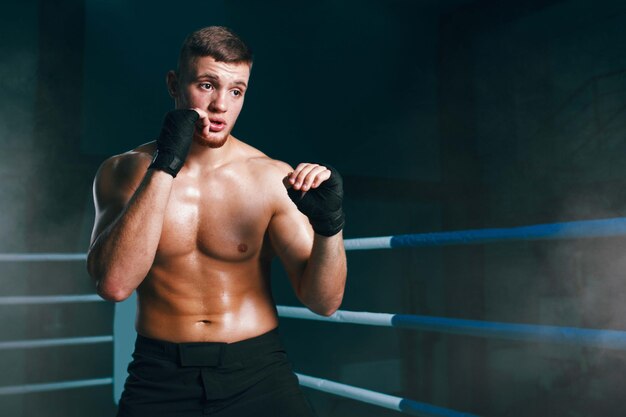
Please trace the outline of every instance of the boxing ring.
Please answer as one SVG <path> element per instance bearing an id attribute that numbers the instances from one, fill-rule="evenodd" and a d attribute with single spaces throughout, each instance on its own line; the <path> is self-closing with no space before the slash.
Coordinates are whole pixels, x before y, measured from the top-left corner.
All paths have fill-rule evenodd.
<path id="1" fill-rule="evenodd" d="M 321 321 L 331 324 L 378 326 L 488 338 L 549 343 L 571 344 L 595 348 L 626 350 L 626 331 L 526 324 L 520 324 L 377 312 L 360 312 L 340 310 L 329 317 L 318 316 L 304 307 L 278 306 L 279 317 L 288 319 Z M 509 228 L 487 229 L 351 239 L 345 239 L 345 246 L 348 251 L 455 245 L 487 244 L 496 242 L 595 238 L 626 236 L 626 218 L 566 222 Z M 136 304 L 134 293 L 131 298 L 115 305 L 114 335 L 33 340 L 0 341 L 0 350 L 17 349 L 36 349 L 44 347 L 114 343 L 114 375 L 106 378 L 10 386 L 0 386 L 0 396 L 69 389 L 93 386 L 112 385 L 115 402 L 119 399 L 126 375 L 126 366 L 130 360 L 135 336 L 133 325 Z M 398 411 L 409 415 L 435 417 L 470 417 L 474 415 L 412 400 L 299 373 L 298 377 L 301 385 L 312 389 Z M 106 302 L 96 295 L 81 295 L 35 296 L 0 296 L 0 305 L 21 305 Z M 37 254 L 0 254 L 0 262 L 85 262 L 86 254 L 41 253 Z"/>

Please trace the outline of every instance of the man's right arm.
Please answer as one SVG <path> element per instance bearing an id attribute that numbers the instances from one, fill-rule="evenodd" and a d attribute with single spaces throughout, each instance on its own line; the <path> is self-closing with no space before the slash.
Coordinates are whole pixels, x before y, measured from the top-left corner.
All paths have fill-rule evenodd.
<path id="1" fill-rule="evenodd" d="M 94 182 L 94 196 L 96 211 L 95 223 L 87 261 L 88 272 L 95 279 L 98 294 L 107 300 L 121 301 L 127 298 L 141 283 L 152 267 L 162 232 L 163 222 L 174 179 L 182 167 L 189 151 L 200 113 L 195 109 L 176 109 L 167 113 L 159 136 L 156 142 L 156 151 L 153 157 L 143 152 L 131 152 L 111 158 L 101 165 Z"/>
<path id="2" fill-rule="evenodd" d="M 96 210 L 96 217 L 87 262 L 88 271 L 95 280 L 98 294 L 105 299 L 113 301 L 121 301 L 127 298 L 141 283 L 149 271 L 154 260 L 161 234 L 164 216 L 173 183 L 173 176 L 161 170 L 148 169 L 151 159 L 148 154 L 133 152 L 111 158 L 103 163 L 96 176 L 94 183 L 94 199 Z"/>

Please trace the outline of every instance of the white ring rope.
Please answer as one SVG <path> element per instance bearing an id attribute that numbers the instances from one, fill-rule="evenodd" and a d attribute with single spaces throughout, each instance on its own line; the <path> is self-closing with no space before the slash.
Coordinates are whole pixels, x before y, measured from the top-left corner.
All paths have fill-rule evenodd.
<path id="1" fill-rule="evenodd" d="M 7 395 L 24 394 L 38 392 L 44 392 L 77 388 L 107 385 L 111 385 L 113 382 L 113 378 L 101 378 L 99 379 L 82 380 L 48 383 L 30 384 L 0 387 L 0 395 Z"/>
<path id="2" fill-rule="evenodd" d="M 358 400 L 390 409 L 400 411 L 400 403 L 402 398 L 380 393 L 335 382 L 306 375 L 296 373 L 300 383 L 300 385 L 321 391 L 352 399 Z"/>
<path id="3" fill-rule="evenodd" d="M 86 253 L 34 253 L 30 254 L 24 253 L 0 253 L 0 261 L 25 262 L 52 261 L 84 261 L 88 258 Z"/>
<path id="4" fill-rule="evenodd" d="M 33 348 L 50 347 L 79 345 L 105 343 L 109 343 L 113 342 L 113 338 L 112 334 L 107 336 L 82 337 L 70 338 L 40 339 L 32 340 L 10 341 L 6 341 L 0 342 L 0 350 Z"/>
<path id="5" fill-rule="evenodd" d="M 393 236 L 385 236 L 381 237 L 358 238 L 348 239 L 344 239 L 344 245 L 346 250 L 361 250 L 382 249 L 386 249 L 391 248 L 391 241 Z"/>
<path id="6" fill-rule="evenodd" d="M 72 295 L 50 296 L 12 296 L 0 297 L 0 305 L 11 305 L 34 304 L 46 304 L 69 303 L 98 302 L 106 301 L 99 296 L 94 294 L 86 294 L 84 295 Z"/>
<path id="7" fill-rule="evenodd" d="M 383 313 L 358 312 L 339 310 L 332 315 L 327 317 L 316 314 L 306 308 L 300 307 L 286 306 L 278 305 L 277 309 L 280 317 L 299 319 L 314 320 L 341 323 L 347 323 L 378 326 L 389 327 L 393 327 L 392 320 L 395 314 Z"/>

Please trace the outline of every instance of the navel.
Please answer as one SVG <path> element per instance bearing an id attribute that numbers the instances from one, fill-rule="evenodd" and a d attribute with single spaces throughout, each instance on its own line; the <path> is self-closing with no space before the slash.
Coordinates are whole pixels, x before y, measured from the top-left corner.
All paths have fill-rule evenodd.
<path id="1" fill-rule="evenodd" d="M 248 246 L 244 243 L 242 243 L 238 245 L 238 250 L 240 253 L 244 253 L 248 251 Z"/>

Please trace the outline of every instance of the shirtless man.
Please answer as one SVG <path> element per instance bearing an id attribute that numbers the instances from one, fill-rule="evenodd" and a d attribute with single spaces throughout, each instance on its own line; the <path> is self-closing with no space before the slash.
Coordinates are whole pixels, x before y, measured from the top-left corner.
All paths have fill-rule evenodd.
<path id="1" fill-rule="evenodd" d="M 167 73 L 167 86 L 176 108 L 167 114 L 158 140 L 142 145 L 131 151 L 108 159 L 101 165 L 94 182 L 96 217 L 88 259 L 88 271 L 96 282 L 97 291 L 104 299 L 121 302 L 137 290 L 138 306 L 136 325 L 138 336 L 118 416 L 250 416 L 295 417 L 312 415 L 277 337 L 278 317 L 270 289 L 270 266 L 273 256 L 279 256 L 299 300 L 316 314 L 331 315 L 342 302 L 346 276 L 346 260 L 342 236 L 343 222 L 341 177 L 334 169 L 306 162 L 293 169 L 230 135 L 243 105 L 253 59 L 246 45 L 226 27 L 208 27 L 192 33 L 182 46 L 177 70 Z M 270 133 L 275 126 L 260 127 Z"/>

